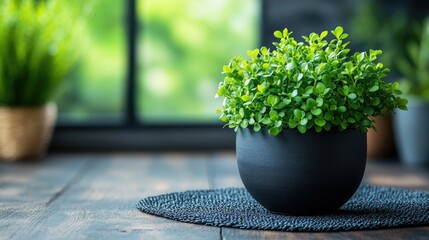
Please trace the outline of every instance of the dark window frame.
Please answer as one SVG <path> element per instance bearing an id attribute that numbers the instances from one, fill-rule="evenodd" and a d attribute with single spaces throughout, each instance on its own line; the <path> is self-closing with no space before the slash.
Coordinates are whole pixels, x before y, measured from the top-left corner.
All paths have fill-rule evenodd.
<path id="1" fill-rule="evenodd" d="M 230 150 L 235 148 L 235 134 L 233 130 L 228 128 L 223 128 L 224 123 L 201 123 L 197 122 L 181 123 L 150 123 L 139 120 L 137 116 L 137 81 L 136 77 L 138 25 L 137 6 L 137 0 L 129 0 L 124 1 L 125 7 L 125 14 L 126 44 L 127 64 L 124 109 L 125 122 L 121 123 L 115 124 L 101 122 L 96 124 L 92 123 L 88 124 L 70 125 L 61 123 L 56 126 L 50 150 L 55 151 L 160 151 L 164 150 L 185 151 L 207 151 Z M 260 3 L 259 42 L 264 42 L 264 38 L 261 29 L 264 29 L 264 19 L 267 1 L 260 0 Z"/>

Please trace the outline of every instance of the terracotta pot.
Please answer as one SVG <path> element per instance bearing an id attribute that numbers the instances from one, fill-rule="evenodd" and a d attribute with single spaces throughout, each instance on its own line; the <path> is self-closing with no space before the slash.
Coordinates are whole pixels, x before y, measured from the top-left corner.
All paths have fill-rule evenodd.
<path id="1" fill-rule="evenodd" d="M 367 134 L 368 140 L 367 138 L 368 144 L 368 158 L 373 159 L 385 159 L 390 158 L 395 155 L 396 150 L 395 149 L 394 135 L 393 132 L 392 116 L 390 114 L 383 117 L 378 117 L 374 118 L 377 131 L 370 129 Z"/>
<path id="2" fill-rule="evenodd" d="M 248 129 L 242 129 L 237 132 L 236 146 L 238 167 L 240 175 L 244 185 L 253 198 L 270 211 L 283 214 L 302 215 L 308 215 L 330 213 L 342 206 L 355 192 L 360 184 L 365 170 L 367 149 L 366 140 L 366 135 L 360 134 L 355 130 L 320 132 L 311 131 L 302 134 L 295 130 L 285 130 L 277 136 L 270 136 L 267 131 L 255 132 Z"/>
<path id="3" fill-rule="evenodd" d="M 52 136 L 52 133 L 56 118 L 57 109 L 55 104 L 50 103 L 43 106 L 37 107 L 0 107 L 0 159 L 8 161 L 14 161 L 24 159 L 32 159 L 42 157 L 45 153 Z"/>

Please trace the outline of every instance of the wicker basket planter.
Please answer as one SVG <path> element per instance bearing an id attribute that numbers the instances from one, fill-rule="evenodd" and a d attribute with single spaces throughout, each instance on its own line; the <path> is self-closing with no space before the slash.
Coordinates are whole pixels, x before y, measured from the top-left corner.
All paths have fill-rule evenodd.
<path id="1" fill-rule="evenodd" d="M 45 153 L 48 145 L 51 139 L 53 127 L 56 119 L 57 108 L 55 104 L 50 103 L 40 107 L 0 107 L 0 160 L 13 161 L 24 159 L 33 159 L 42 157 Z"/>

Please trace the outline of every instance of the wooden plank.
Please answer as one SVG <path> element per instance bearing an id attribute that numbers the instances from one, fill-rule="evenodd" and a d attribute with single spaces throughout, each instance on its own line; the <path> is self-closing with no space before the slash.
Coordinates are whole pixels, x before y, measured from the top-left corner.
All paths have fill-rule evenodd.
<path id="1" fill-rule="evenodd" d="M 234 240 L 234 239 L 241 240 L 254 240 L 258 239 L 281 240 L 285 239 L 296 240 L 321 240 L 325 239 L 346 240 L 372 239 L 377 240 L 389 240 L 418 239 L 425 240 L 429 239 L 429 230 L 425 227 L 418 228 L 414 228 L 410 229 L 404 228 L 399 229 L 383 230 L 360 231 L 342 232 L 320 233 L 287 232 L 266 231 L 250 230 L 240 230 L 229 228 L 222 228 L 223 239 Z"/>
<path id="2" fill-rule="evenodd" d="M 241 239 L 245 240 L 256 239 L 429 239 L 429 227 L 416 227 L 412 228 L 402 228 L 382 230 L 360 231 L 335 232 L 331 233 L 311 233 L 289 232 L 270 231 L 248 230 L 229 228 L 222 228 L 222 239 Z M 396 163 L 373 162 L 369 162 L 365 173 L 364 182 L 373 184 L 429 190 L 429 175 L 427 171 L 416 169 L 410 169 L 402 167 Z M 211 171 L 209 175 L 212 188 L 241 187 L 242 185 L 239 175 L 234 154 L 219 157 L 214 157 L 209 163 Z"/>
<path id="3" fill-rule="evenodd" d="M 28 226 L 26 231 L 16 235 L 14 239 L 55 239 L 59 238 L 76 239 L 173 239 L 220 239 L 219 228 L 183 223 L 153 216 L 139 212 L 134 205 L 142 197 L 176 191 L 208 188 L 208 183 L 206 169 L 206 159 L 202 156 L 172 155 L 129 155 L 125 156 L 117 155 L 113 156 L 101 156 L 94 160 L 96 165 L 77 183 L 51 203 L 42 221 Z"/>
<path id="4" fill-rule="evenodd" d="M 397 162 L 368 161 L 367 167 L 365 172 L 364 181 L 365 182 L 378 185 L 400 187 L 429 191 L 429 171 L 424 169 L 412 168 L 408 168 L 401 165 Z"/>
<path id="5" fill-rule="evenodd" d="M 70 186 L 73 182 L 79 178 L 80 173 L 84 171 L 84 167 L 87 162 L 87 158 L 83 156 L 77 158 L 73 156 L 60 156 L 49 156 L 43 160 L 32 162 L 22 162 L 10 163 L 0 162 L 0 226 L 1 232 L 0 239 L 12 239 L 15 234 L 24 229 L 28 225 L 40 221 L 46 209 L 47 205 Z"/>
<path id="6" fill-rule="evenodd" d="M 238 187 L 244 187 L 244 186 L 240 178 L 236 160 L 235 154 L 229 153 L 220 154 L 212 155 L 208 163 L 208 174 L 209 178 L 210 188 L 217 188 Z"/>
<path id="7" fill-rule="evenodd" d="M 89 156 L 84 156 L 76 157 L 72 155 L 57 155 L 55 156 L 50 156 L 43 160 L 31 162 L 18 162 L 14 163 L 0 162 L 0 202 L 2 206 L 9 205 L 13 205 L 31 202 L 33 204 L 47 204 L 56 193 L 60 192 L 71 179 L 72 179 L 88 160 Z"/>

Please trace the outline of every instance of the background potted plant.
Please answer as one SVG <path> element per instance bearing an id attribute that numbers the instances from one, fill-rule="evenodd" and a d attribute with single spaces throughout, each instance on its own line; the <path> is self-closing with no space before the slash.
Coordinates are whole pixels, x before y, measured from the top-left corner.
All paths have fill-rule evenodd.
<path id="1" fill-rule="evenodd" d="M 226 77 L 219 85 L 217 96 L 224 97 L 223 108 L 218 111 L 221 120 L 227 122 L 227 126 L 237 131 L 237 158 L 240 175 L 247 190 L 260 203 L 271 211 L 292 214 L 312 214 L 332 211 L 343 205 L 355 192 L 361 181 L 364 172 L 366 160 L 366 131 L 373 126 L 373 118 L 387 112 L 392 112 L 397 108 L 406 109 L 407 100 L 400 97 L 399 83 L 387 83 L 382 80 L 388 71 L 382 64 L 375 62 L 382 51 L 358 52 L 350 55 L 345 40 L 348 36 L 340 26 L 331 32 L 334 37 L 331 41 L 325 40 L 329 32 L 313 33 L 304 38 L 305 42 L 297 42 L 287 29 L 273 33 L 280 41 L 274 43 L 275 51 L 264 47 L 247 52 L 251 60 L 236 56 L 222 69 Z"/>
<path id="2" fill-rule="evenodd" d="M 399 156 L 404 163 L 411 166 L 424 167 L 429 168 L 429 149 L 427 145 L 429 141 L 429 128 L 428 124 L 429 118 L 429 18 L 427 18 L 422 25 L 414 24 L 415 33 L 418 37 L 417 40 L 409 41 L 406 46 L 407 56 L 397 59 L 398 63 L 398 67 L 404 79 L 401 83 L 401 88 L 407 96 L 410 101 L 407 112 L 400 112 L 395 118 L 395 130 Z"/>
<path id="3" fill-rule="evenodd" d="M 355 14 L 351 16 L 351 39 L 356 49 L 366 49 L 370 48 L 377 49 L 384 51 L 379 60 L 392 71 L 385 80 L 389 82 L 397 81 L 399 77 L 399 65 L 398 58 L 402 58 L 406 56 L 406 49 L 402 47 L 409 41 L 416 38 L 410 25 L 414 21 L 421 21 L 421 14 L 417 14 L 410 6 L 414 6 L 418 10 L 419 4 L 412 3 L 408 4 L 401 1 L 391 1 L 381 0 L 377 1 L 369 0 L 363 0 L 357 5 Z M 369 129 L 367 137 L 368 145 L 368 157 L 373 159 L 382 160 L 391 160 L 396 154 L 392 116 L 391 114 L 385 114 L 384 116 L 376 117 L 374 121 L 375 130 Z M 388 8 L 384 7 L 387 5 L 391 6 Z"/>
<path id="4" fill-rule="evenodd" d="M 66 6 L 64 1 L 47 0 L 43 1 L 21 0 L 0 1 L 0 159 L 11 160 L 39 157 L 43 154 L 50 139 L 56 115 L 56 107 L 51 101 L 62 81 L 77 59 L 77 35 L 83 26 L 76 17 L 76 12 Z"/>

